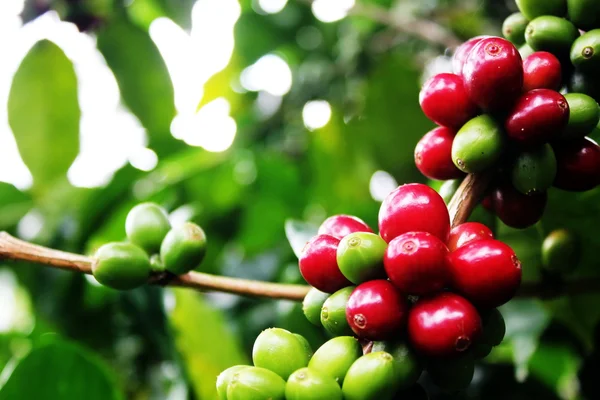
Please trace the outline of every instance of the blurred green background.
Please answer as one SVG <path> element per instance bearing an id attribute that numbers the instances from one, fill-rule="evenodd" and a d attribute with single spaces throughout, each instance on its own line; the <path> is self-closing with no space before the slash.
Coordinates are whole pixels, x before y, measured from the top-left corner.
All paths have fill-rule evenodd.
<path id="1" fill-rule="evenodd" d="M 425 181 L 414 166 L 413 149 L 419 138 L 434 126 L 420 111 L 417 92 L 424 77 L 449 69 L 450 44 L 478 34 L 499 34 L 501 21 L 516 8 L 511 1 L 477 0 L 315 0 L 1 0 L 0 11 L 0 228 L 32 242 L 88 255 L 105 242 L 123 239 L 125 214 L 137 202 L 152 200 L 165 206 L 174 222 L 190 219 L 205 227 L 209 240 L 209 253 L 200 270 L 211 273 L 271 281 L 301 283 L 296 260 L 283 228 L 287 219 L 304 221 L 286 232 L 293 238 L 335 213 L 357 214 L 375 228 L 380 200 L 399 183 Z M 298 303 L 252 299 L 223 294 L 203 294 L 189 290 L 146 287 L 122 293 L 99 286 L 92 278 L 38 266 L 6 262 L 0 265 L 0 399 L 215 399 L 214 382 L 218 373 L 230 365 L 248 362 L 253 339 L 265 327 L 279 326 L 305 335 L 315 347 L 325 340 L 324 332 L 306 322 Z M 599 339 L 600 295 L 588 294 L 551 300 L 517 299 L 502 308 L 508 326 L 507 339 L 477 368 L 473 384 L 461 399 L 600 399 L 596 379 L 600 372 Z M 552 190 L 543 223 L 524 231 L 511 230 L 480 209 L 473 216 L 495 227 L 498 236 L 513 246 L 523 261 L 526 282 L 541 280 L 539 250 L 544 234 L 557 227 L 573 228 L 585 241 L 583 260 L 572 278 L 599 276 L 600 189 L 578 195 Z M 435 28 L 444 34 L 437 44 L 423 40 L 422 34 Z M 432 391 L 432 398 L 445 398 Z"/>

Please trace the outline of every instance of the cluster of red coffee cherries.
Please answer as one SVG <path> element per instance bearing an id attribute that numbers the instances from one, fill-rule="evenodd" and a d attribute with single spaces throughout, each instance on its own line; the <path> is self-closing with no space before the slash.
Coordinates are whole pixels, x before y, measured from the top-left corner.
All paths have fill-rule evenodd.
<path id="1" fill-rule="evenodd" d="M 551 186 L 568 191 L 588 191 L 600 185 L 600 146 L 587 137 L 596 127 L 600 118 L 600 109 L 593 97 L 580 93 L 562 94 L 558 91 L 564 81 L 559 59 L 550 52 L 536 51 L 523 60 L 517 48 L 509 41 L 499 37 L 480 36 L 470 39 L 457 48 L 453 58 L 453 73 L 441 73 L 431 78 L 424 84 L 420 93 L 420 104 L 425 115 L 439 126 L 425 135 L 416 146 L 415 159 L 417 167 L 428 178 L 439 180 L 461 179 L 465 173 L 496 172 L 497 179 L 485 204 L 492 211 L 507 225 L 517 228 L 526 228 L 541 219 L 547 200 L 547 191 Z"/>
<path id="2" fill-rule="evenodd" d="M 514 251 L 506 244 L 493 238 L 492 232 L 484 225 L 473 222 L 463 223 L 451 229 L 448 210 L 441 196 L 429 186 L 415 183 L 400 186 L 385 198 L 379 212 L 379 236 L 362 220 L 352 216 L 338 215 L 326 219 L 320 227 L 317 235 L 306 244 L 299 259 L 299 268 L 306 281 L 315 288 L 307 296 L 304 303 L 305 314 L 310 321 L 316 324 L 320 323 L 333 335 L 353 334 L 359 338 L 372 341 L 404 338 L 421 355 L 434 358 L 459 356 L 479 344 L 488 349 L 479 356 L 484 356 L 502 340 L 503 331 L 499 339 L 486 340 L 485 316 L 514 296 L 521 282 L 521 264 Z M 497 326 L 490 329 L 497 332 Z"/>

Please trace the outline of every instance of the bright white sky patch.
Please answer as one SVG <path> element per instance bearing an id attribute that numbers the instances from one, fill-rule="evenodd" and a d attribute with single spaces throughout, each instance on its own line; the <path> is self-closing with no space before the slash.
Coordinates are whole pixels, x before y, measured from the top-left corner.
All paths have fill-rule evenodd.
<path id="1" fill-rule="evenodd" d="M 302 112 L 303 120 L 305 125 L 308 129 L 313 130 L 321 128 L 325 126 L 329 121 L 331 117 L 331 108 L 328 102 L 323 100 L 316 100 L 307 102 L 304 106 Z"/>
<path id="2" fill-rule="evenodd" d="M 323 22 L 335 22 L 347 16 L 349 10 L 354 6 L 355 0 L 315 0 L 312 4 L 312 12 L 316 18 Z"/>
<path id="3" fill-rule="evenodd" d="M 275 96 L 282 96 L 289 92 L 292 84 L 292 74 L 289 65 L 280 57 L 274 54 L 269 54 L 262 57 L 252 65 L 243 70 L 241 77 L 241 83 L 244 88 L 251 91 L 259 91 L 263 90 Z"/>
<path id="4" fill-rule="evenodd" d="M 258 4 L 261 9 L 265 12 L 269 14 L 272 14 L 280 12 L 285 6 L 287 4 L 287 0 L 258 0 Z"/>

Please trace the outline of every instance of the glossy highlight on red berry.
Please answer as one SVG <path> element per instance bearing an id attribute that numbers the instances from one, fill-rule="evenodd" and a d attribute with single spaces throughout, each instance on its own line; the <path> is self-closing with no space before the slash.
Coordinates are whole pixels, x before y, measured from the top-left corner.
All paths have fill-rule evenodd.
<path id="1" fill-rule="evenodd" d="M 560 89 L 562 78 L 562 68 L 559 59 L 551 53 L 542 51 L 537 51 L 525 58 L 523 62 L 523 92 L 527 92 L 531 90 L 543 88 L 547 89 L 556 90 Z"/>
<path id="2" fill-rule="evenodd" d="M 456 132 L 449 128 L 443 127 L 437 127 L 423 136 L 416 146 L 414 156 L 416 166 L 423 175 L 431 179 L 442 180 L 456 179 L 464 176 L 464 173 L 457 168 L 453 163 L 451 153 L 453 140 Z"/>
<path id="3" fill-rule="evenodd" d="M 477 107 L 471 100 L 468 95 L 461 77 L 457 75 L 448 73 L 441 73 L 429 79 L 423 86 L 419 95 L 419 102 L 422 109 L 427 117 L 439 125 L 457 129 L 461 127 L 464 123 L 477 114 Z"/>
<path id="4" fill-rule="evenodd" d="M 493 239 L 493 232 L 486 226 L 477 222 L 466 222 L 452 228 L 447 244 L 450 251 L 454 251 L 459 248 L 467 244 L 478 240 Z"/>
<path id="5" fill-rule="evenodd" d="M 299 265 L 300 271 L 307 283 L 321 291 L 328 293 L 332 293 L 351 284 L 344 276 L 339 269 L 337 262 L 337 248 L 340 240 L 330 235 L 317 235 L 306 244 L 299 259 Z"/>
<path id="6" fill-rule="evenodd" d="M 340 214 L 329 217 L 321 224 L 318 230 L 318 234 L 325 234 L 330 235 L 341 240 L 343 238 L 351 233 L 360 232 L 374 232 L 364 221 L 357 217 L 349 215 Z"/>
<path id="7" fill-rule="evenodd" d="M 600 146 L 590 138 L 585 137 L 575 141 L 554 146 L 554 149 L 557 161 L 557 173 L 554 182 L 554 186 L 561 189 L 571 191 L 585 191 L 590 190 L 600 185 Z"/>

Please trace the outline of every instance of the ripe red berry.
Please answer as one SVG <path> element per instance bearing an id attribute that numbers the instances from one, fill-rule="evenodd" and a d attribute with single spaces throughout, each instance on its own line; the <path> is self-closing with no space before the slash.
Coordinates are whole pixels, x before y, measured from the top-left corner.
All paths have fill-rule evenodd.
<path id="1" fill-rule="evenodd" d="M 384 256 L 384 264 L 386 272 L 391 282 L 404 293 L 419 296 L 434 293 L 444 288 L 448 281 L 447 257 L 449 252 L 445 244 L 438 238 L 426 232 L 408 232 L 397 237 L 390 242 Z"/>
<path id="2" fill-rule="evenodd" d="M 380 234 L 385 241 L 389 243 L 392 239 L 406 232 L 428 232 L 446 242 L 450 228 L 450 224 L 448 211 L 442 198 L 436 191 L 424 184 L 414 183 L 400 186 L 388 195 L 381 205 L 379 212 L 379 226 Z"/>
<path id="3" fill-rule="evenodd" d="M 363 221 L 357 217 L 348 215 L 335 215 L 327 218 L 320 226 L 318 230 L 318 234 L 325 234 L 333 236 L 341 240 L 344 237 L 355 232 L 373 232 L 371 228 Z"/>
<path id="4" fill-rule="evenodd" d="M 431 120 L 440 125 L 452 128 L 458 129 L 467 121 L 477 114 L 477 107 L 470 99 L 467 94 L 462 78 L 458 75 L 447 73 L 441 73 L 429 79 L 423 86 L 419 95 L 419 101 L 424 114 Z"/>
<path id="5" fill-rule="evenodd" d="M 448 243 L 448 250 L 453 251 L 467 244 L 478 240 L 489 239 L 493 239 L 493 233 L 488 227 L 480 223 L 474 222 L 467 222 L 454 227 L 450 232 Z"/>
<path id="6" fill-rule="evenodd" d="M 543 192 L 530 195 L 523 194 L 516 190 L 512 185 L 507 183 L 501 185 L 492 192 L 493 208 L 494 212 L 504 224 L 514 228 L 523 229 L 532 225 L 539 221 L 543 214 L 547 201 L 547 193 Z"/>
<path id="7" fill-rule="evenodd" d="M 484 110 L 501 110 L 509 108 L 522 91 L 523 75 L 523 68 L 521 56 L 513 44 L 506 40 L 498 37 L 490 37 L 481 40 L 474 46 L 465 61 L 462 73 L 465 87 L 472 101 Z"/>
<path id="8" fill-rule="evenodd" d="M 456 355 L 467 350 L 481 334 L 482 330 L 481 318 L 475 307 L 466 299 L 453 293 L 446 292 L 430 297 L 424 297 L 419 299 L 409 312 L 408 321 L 408 336 L 411 343 L 418 352 L 431 357 L 443 357 Z"/>
<path id="9" fill-rule="evenodd" d="M 534 89 L 547 88 L 545 89 L 557 90 L 560 88 L 562 79 L 562 71 L 560 62 L 557 57 L 551 53 L 542 51 L 531 53 L 523 62 L 523 92 L 527 92 Z"/>
<path id="10" fill-rule="evenodd" d="M 344 276 L 339 269 L 337 262 L 337 248 L 340 240 L 330 235 L 317 235 L 308 242 L 303 249 L 299 259 L 299 265 L 300 271 L 306 282 L 321 291 L 328 293 L 332 293 L 344 287 L 352 285 Z"/>
<path id="11" fill-rule="evenodd" d="M 469 243 L 450 254 L 449 259 L 452 287 L 477 306 L 483 308 L 494 308 L 506 303 L 516 294 L 521 282 L 521 263 L 511 247 L 501 241 L 489 239 Z"/>
<path id="12" fill-rule="evenodd" d="M 455 51 L 452 60 L 453 73 L 461 75 L 465 61 L 470 52 L 477 43 L 486 38 L 489 38 L 490 36 L 483 35 L 481 36 L 477 36 L 470 39 L 458 46 Z"/>
<path id="13" fill-rule="evenodd" d="M 373 280 L 361 284 L 354 289 L 348 301 L 346 309 L 346 318 L 348 323 L 354 332 L 358 337 L 373 340 L 382 340 L 399 333 L 400 329 L 404 326 L 408 308 L 407 301 L 403 294 L 387 280 Z"/>
<path id="14" fill-rule="evenodd" d="M 456 132 L 449 128 L 443 127 L 437 127 L 423 136 L 416 146 L 414 155 L 416 165 L 422 174 L 431 179 L 442 180 L 456 179 L 461 177 L 465 174 L 455 166 L 452 160 L 451 154 L 453 138 Z"/>
<path id="15" fill-rule="evenodd" d="M 589 138 L 585 137 L 568 143 L 564 143 L 554 146 L 554 149 L 557 161 L 557 172 L 554 183 L 555 187 L 565 190 L 574 191 L 585 191 L 593 189 L 600 184 L 600 148 L 597 143 Z"/>
<path id="16" fill-rule="evenodd" d="M 564 96 L 557 92 L 549 89 L 534 89 L 522 95 L 517 101 L 505 121 L 505 128 L 508 135 L 511 139 L 524 146 L 534 146 L 543 144 L 551 140 L 564 130 L 569 120 L 569 106 Z"/>

